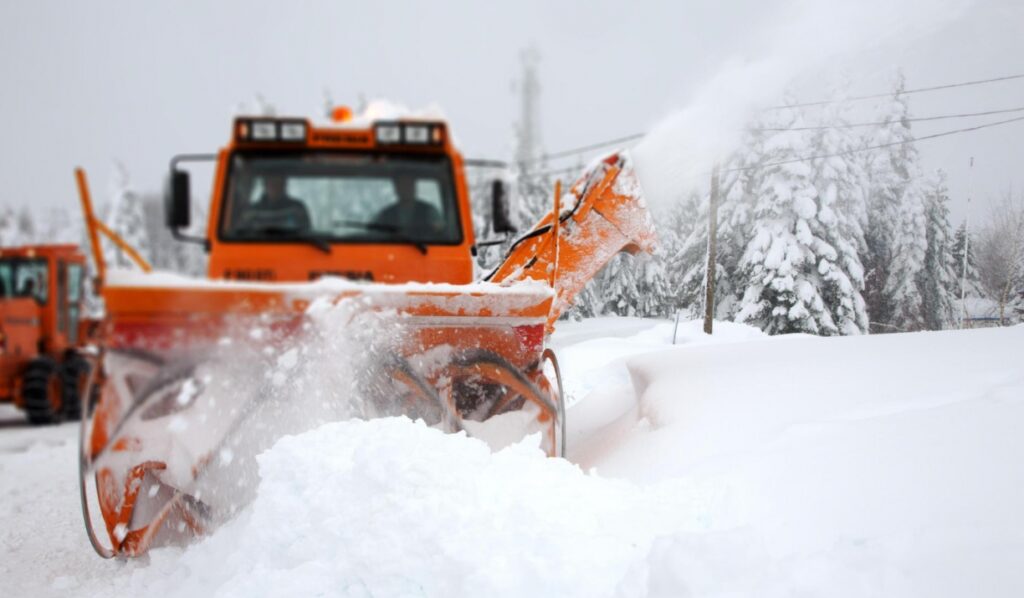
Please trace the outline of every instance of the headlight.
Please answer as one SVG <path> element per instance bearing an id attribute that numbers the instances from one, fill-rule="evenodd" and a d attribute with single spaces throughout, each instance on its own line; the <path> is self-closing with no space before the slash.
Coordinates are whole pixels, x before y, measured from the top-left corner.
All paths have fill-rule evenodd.
<path id="1" fill-rule="evenodd" d="M 305 141 L 306 137 L 306 124 L 301 122 L 281 122 L 280 135 L 282 141 Z"/>
<path id="2" fill-rule="evenodd" d="M 394 145 L 398 144 L 411 145 L 444 145 L 443 125 L 439 123 L 417 122 L 410 123 L 392 122 L 380 122 L 375 127 L 375 140 L 378 145 Z"/>
<path id="3" fill-rule="evenodd" d="M 404 139 L 406 143 L 415 144 L 424 144 L 430 142 L 430 127 L 423 125 L 406 125 Z"/>
<path id="4" fill-rule="evenodd" d="M 277 124 L 272 121 L 253 121 L 250 128 L 250 139 L 258 141 L 272 141 L 277 139 Z"/>
<path id="5" fill-rule="evenodd" d="M 400 125 L 395 124 L 390 124 L 386 125 L 378 125 L 376 128 L 376 141 L 380 144 L 393 144 L 400 143 L 402 138 Z"/>

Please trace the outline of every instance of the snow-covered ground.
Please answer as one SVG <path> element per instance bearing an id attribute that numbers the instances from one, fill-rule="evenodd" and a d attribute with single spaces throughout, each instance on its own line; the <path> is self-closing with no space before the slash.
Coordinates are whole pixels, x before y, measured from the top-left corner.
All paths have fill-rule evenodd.
<path id="1" fill-rule="evenodd" d="M 446 435 L 405 419 L 335 423 L 283 440 L 260 457 L 261 487 L 254 503 L 217 533 L 186 549 L 164 548 L 132 562 L 103 561 L 93 553 L 82 530 L 78 498 L 75 425 L 29 429 L 14 409 L 0 408 L 0 592 L 4 595 L 82 595 L 603 596 L 1016 596 L 1024 594 L 1024 521 L 1017 510 L 1024 500 L 1024 327 L 847 338 L 767 337 L 750 328 L 722 323 L 710 339 L 695 321 L 681 323 L 672 346 L 673 323 L 612 317 L 560 325 L 553 342 L 559 353 L 569 401 L 569 460 L 547 459 L 527 441 L 495 454 L 475 439 Z"/>

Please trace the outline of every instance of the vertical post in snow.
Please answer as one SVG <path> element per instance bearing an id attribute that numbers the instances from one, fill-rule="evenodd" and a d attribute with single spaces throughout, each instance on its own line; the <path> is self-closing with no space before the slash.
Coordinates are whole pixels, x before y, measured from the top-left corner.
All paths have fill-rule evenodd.
<path id="1" fill-rule="evenodd" d="M 552 228 L 554 247 L 554 255 L 553 266 L 550 277 L 550 286 L 554 288 L 558 273 L 560 240 L 561 193 L 562 187 L 560 178 L 555 181 L 553 216 Z"/>
<path id="2" fill-rule="evenodd" d="M 711 179 L 711 188 L 709 202 L 708 229 L 708 242 L 706 272 L 704 332 L 710 335 L 713 331 L 714 299 L 715 289 L 717 256 L 716 255 L 717 217 L 717 207 L 719 188 L 719 168 L 717 163 L 712 170 Z"/>
<path id="3" fill-rule="evenodd" d="M 971 187 L 974 159 L 972 155 L 969 164 L 968 195 L 967 202 L 967 208 L 964 226 L 964 242 L 962 266 L 961 291 L 961 316 L 960 329 L 965 328 L 966 322 L 968 317 L 965 300 L 966 283 L 969 249 L 969 227 L 971 192 Z"/>

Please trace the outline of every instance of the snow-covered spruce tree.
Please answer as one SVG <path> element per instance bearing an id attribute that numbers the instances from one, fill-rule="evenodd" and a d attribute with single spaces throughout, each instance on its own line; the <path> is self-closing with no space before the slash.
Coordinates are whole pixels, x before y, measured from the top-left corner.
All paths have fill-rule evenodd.
<path id="1" fill-rule="evenodd" d="M 682 281 L 686 272 L 692 264 L 685 261 L 684 244 L 699 225 L 701 196 L 693 192 L 689 197 L 673 203 L 667 210 L 663 219 L 656 218 L 655 221 L 659 236 L 659 240 L 665 252 L 666 267 L 670 292 L 670 301 L 675 312 L 693 298 L 685 297 L 682 291 Z"/>
<path id="2" fill-rule="evenodd" d="M 920 282 L 924 270 L 927 251 L 927 229 L 928 225 L 923 192 L 917 184 L 911 184 L 904 189 L 891 246 L 892 256 L 888 269 L 888 279 L 883 291 L 890 307 L 888 322 L 891 330 L 914 331 L 926 329 L 927 325 L 924 315 L 924 299 Z"/>
<path id="3" fill-rule="evenodd" d="M 0 247 L 10 247 L 14 246 L 14 211 L 7 207 L 0 209 Z"/>
<path id="4" fill-rule="evenodd" d="M 542 217 L 553 209 L 554 182 L 551 178 L 543 169 L 545 163 L 541 161 L 536 163 L 523 163 L 517 164 L 513 188 L 513 221 L 519 228 L 521 233 L 525 233 L 533 227 Z M 572 182 L 563 181 L 563 190 Z"/>
<path id="5" fill-rule="evenodd" d="M 981 296 L 981 290 L 975 254 L 977 241 L 974 234 L 968 232 L 966 221 L 956 229 L 953 242 L 952 251 L 955 272 L 955 294 L 958 301 L 961 296 Z M 964 269 L 964 257 L 965 249 L 967 254 L 966 271 Z"/>
<path id="6" fill-rule="evenodd" d="M 923 196 L 926 221 L 926 250 L 923 269 L 920 273 L 918 282 L 922 298 L 923 316 L 925 327 L 930 330 L 940 330 L 951 326 L 956 318 L 955 306 L 958 300 L 959 279 L 956 273 L 956 263 L 953 248 L 952 230 L 949 218 L 949 197 L 945 173 L 939 169 L 925 184 Z"/>
<path id="7" fill-rule="evenodd" d="M 642 253 L 634 256 L 623 253 L 613 257 L 602 271 L 595 285 L 588 285 L 602 302 L 599 313 L 623 316 L 654 317 L 668 317 L 674 314 L 676 305 L 666 266 L 666 254 L 659 237 L 659 244 L 651 255 Z M 585 304 L 580 310 L 589 308 Z"/>
<path id="8" fill-rule="evenodd" d="M 31 211 L 28 206 L 22 206 L 18 213 L 17 220 L 17 232 L 19 240 L 19 244 L 26 245 L 38 243 L 35 220 Z"/>
<path id="9" fill-rule="evenodd" d="M 206 259 L 205 253 L 201 245 L 176 240 L 166 226 L 162 195 L 156 194 L 139 195 L 145 226 L 145 237 L 149 244 L 149 251 L 152 266 L 157 269 L 170 271 L 191 276 L 200 276 L 204 274 Z M 199 237 L 203 236 L 202 228 L 206 219 L 198 216 L 198 202 L 194 202 L 190 230 L 182 232 Z"/>
<path id="10" fill-rule="evenodd" d="M 638 305 L 640 294 L 638 282 L 637 268 L 633 256 L 621 254 L 612 258 L 601 272 L 600 281 L 600 293 L 603 304 L 600 310 L 600 314 L 606 314 L 624 316 L 639 316 Z"/>
<path id="11" fill-rule="evenodd" d="M 39 237 L 49 243 L 75 244 L 79 242 L 84 225 L 80 215 L 75 212 L 70 212 L 65 208 L 50 208 L 43 220 Z"/>
<path id="12" fill-rule="evenodd" d="M 107 223 L 121 238 L 138 252 L 146 261 L 151 261 L 150 243 L 147 236 L 141 196 L 132 188 L 126 169 L 119 162 L 115 167 L 112 198 L 108 211 Z M 108 243 L 103 250 L 106 264 L 117 267 L 134 267 L 133 263 L 127 255 L 112 243 Z"/>
<path id="13" fill-rule="evenodd" d="M 761 166 L 756 172 L 753 189 L 756 200 L 752 213 L 751 235 L 740 261 L 745 287 L 736 320 L 753 324 L 770 334 L 797 332 L 827 335 L 843 334 L 826 302 L 824 277 L 841 271 L 839 252 L 820 234 L 824 225 L 818 220 L 820 196 L 815 186 L 815 170 L 812 164 L 798 159 L 812 154 L 812 141 L 806 131 L 792 130 L 804 126 L 802 115 L 794 110 L 779 111 L 773 128 L 784 129 L 770 134 L 764 139 Z"/>
<path id="14" fill-rule="evenodd" d="M 820 240 L 818 270 L 821 277 L 821 294 L 840 334 L 862 334 L 868 331 L 869 321 L 862 293 L 864 289 L 864 268 L 860 258 L 866 247 L 863 228 L 867 218 L 865 192 L 866 177 L 859 158 L 854 152 L 860 142 L 846 125 L 848 121 L 841 103 L 826 106 L 822 113 L 822 124 L 828 126 L 815 133 L 812 143 L 814 154 L 820 157 L 812 161 L 813 181 L 817 194 L 817 217 L 810 221 L 812 234 Z"/>
<path id="15" fill-rule="evenodd" d="M 753 169 L 760 158 L 757 132 L 745 136 L 747 151 L 736 153 L 723 163 L 720 171 L 716 226 L 715 303 L 715 318 L 730 319 L 738 308 L 738 301 L 743 290 L 742 272 L 739 264 L 749 234 L 752 200 Z M 668 268 L 672 274 L 680 307 L 686 308 L 694 313 L 703 312 L 707 274 L 708 242 L 708 216 L 710 201 L 710 181 L 707 190 L 701 196 L 693 196 L 680 206 L 676 219 L 685 222 L 684 233 L 678 249 L 669 258 Z"/>
<path id="16" fill-rule="evenodd" d="M 999 205 L 994 208 L 987 224 L 978 235 L 977 254 L 979 277 L 986 296 L 998 304 L 1000 325 L 1012 323 L 1015 312 L 1018 316 L 1024 315 L 1024 297 L 1022 297 L 1024 286 L 1024 199 L 1007 194 Z"/>
<path id="17" fill-rule="evenodd" d="M 6 247 L 32 244 L 37 242 L 36 228 L 32 214 L 27 206 L 23 206 L 16 212 L 10 207 L 4 208 L 0 215 L 0 246 Z"/>
<path id="18" fill-rule="evenodd" d="M 897 235 L 901 220 L 902 202 L 907 197 L 917 165 L 918 155 L 912 142 L 907 101 L 903 94 L 904 84 L 903 75 L 898 73 L 893 96 L 879 106 L 874 120 L 882 124 L 868 131 L 863 141 L 865 146 L 886 146 L 863 154 L 866 174 L 868 178 L 867 226 L 865 230 L 866 252 L 862 259 L 865 270 L 865 301 L 873 330 L 883 332 L 892 330 L 894 308 L 891 297 L 887 295 L 886 288 L 891 286 L 892 261 L 896 255 Z"/>
<path id="19" fill-rule="evenodd" d="M 504 171 L 474 168 L 467 170 L 467 186 L 469 190 L 474 231 L 477 241 L 493 240 L 499 237 L 493 231 L 492 196 L 495 179 L 503 179 Z M 500 261 L 511 242 L 503 245 L 493 245 L 478 247 L 475 264 L 479 273 L 490 272 Z"/>

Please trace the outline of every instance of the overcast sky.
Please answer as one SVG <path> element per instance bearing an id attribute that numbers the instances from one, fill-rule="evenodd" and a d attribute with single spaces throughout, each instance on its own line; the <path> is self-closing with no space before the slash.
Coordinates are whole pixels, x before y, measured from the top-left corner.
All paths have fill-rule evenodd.
<path id="1" fill-rule="evenodd" d="M 0 113 L 3 117 L 0 157 L 1 205 L 77 208 L 71 168 L 85 166 L 101 199 L 108 192 L 116 161 L 123 163 L 137 189 L 157 190 L 173 153 L 213 151 L 225 143 L 236 107 L 260 93 L 284 115 L 321 115 L 326 88 L 337 102 L 356 105 L 360 98 L 385 97 L 413 107 L 437 104 L 450 119 L 467 156 L 509 158 L 517 104 L 511 83 L 517 74 L 520 51 L 532 43 L 541 51 L 541 139 L 548 152 L 649 129 L 686 104 L 728 60 L 756 58 L 763 49 L 764 33 L 785 1 L 563 2 L 519 0 L 515 2 L 241 2 L 232 0 L 183 2 L 6 2 L 0 5 Z M 895 66 L 903 67 L 909 88 L 1024 73 L 1024 4 L 1018 0 L 978 2 L 935 30 L 860 49 L 801 77 L 800 94 L 819 95 L 831 71 L 846 70 L 855 94 L 885 91 Z M 1024 122 L 919 144 L 926 166 L 949 171 L 956 219 L 962 218 L 968 188 L 983 202 L 1011 186 L 1023 190 Z M 912 111 L 919 116 L 1024 106 L 1024 79 L 999 84 L 911 96 Z M 985 121 L 922 123 L 914 132 L 921 135 Z M 967 168 L 969 156 L 977 158 L 972 177 Z"/>

